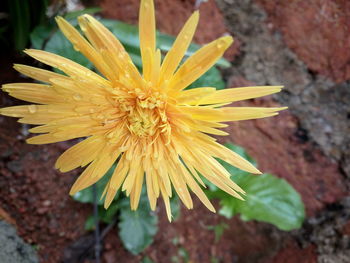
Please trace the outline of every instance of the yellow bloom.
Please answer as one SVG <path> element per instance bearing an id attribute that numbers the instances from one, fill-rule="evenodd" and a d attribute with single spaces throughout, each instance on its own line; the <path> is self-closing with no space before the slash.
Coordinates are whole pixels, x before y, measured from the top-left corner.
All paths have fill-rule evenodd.
<path id="1" fill-rule="evenodd" d="M 81 36 L 77 30 L 61 17 L 56 18 L 61 30 L 77 49 L 90 60 L 101 74 L 96 73 L 74 62 L 60 56 L 43 51 L 30 49 L 24 52 L 43 63 L 63 71 L 64 75 L 24 65 L 14 65 L 16 70 L 34 79 L 47 84 L 17 83 L 4 85 L 2 89 L 12 96 L 35 104 L 2 108 L 0 114 L 18 118 L 20 123 L 40 125 L 29 130 L 33 133 L 43 133 L 26 141 L 31 144 L 46 144 L 78 138 L 86 138 L 63 153 L 56 162 L 56 168 L 64 172 L 80 167 L 88 166 L 73 185 L 70 193 L 73 194 L 96 183 L 119 158 L 118 164 L 104 191 L 105 207 L 109 206 L 120 187 L 130 198 L 131 209 L 137 209 L 144 179 L 146 180 L 147 192 L 151 208 L 155 210 L 157 198 L 161 195 L 165 204 L 169 220 L 171 219 L 169 199 L 172 195 L 172 185 L 187 209 L 193 207 L 189 189 L 212 211 L 216 211 L 199 186 L 204 186 L 200 174 L 226 192 L 237 198 L 242 199 L 243 190 L 230 179 L 230 175 L 215 158 L 219 158 L 243 170 L 253 173 L 260 173 L 253 165 L 217 142 L 207 134 L 226 135 L 226 133 L 218 129 L 226 126 L 223 122 L 253 119 L 276 115 L 280 108 L 222 107 L 232 102 L 273 94 L 282 89 L 278 86 L 234 88 L 216 91 L 214 87 L 201 87 L 189 90 L 184 89 L 208 70 L 223 54 L 233 41 L 229 36 L 222 37 L 204 46 L 179 66 L 191 41 L 199 19 L 199 13 L 195 12 L 188 20 L 179 34 L 173 46 L 161 62 L 161 51 L 156 48 L 154 6 L 152 0 L 141 0 L 139 24 L 140 47 L 143 66 L 142 75 L 136 68 L 120 42 L 100 23 L 91 16 L 85 15 L 78 18 L 80 27 L 86 37 Z"/>

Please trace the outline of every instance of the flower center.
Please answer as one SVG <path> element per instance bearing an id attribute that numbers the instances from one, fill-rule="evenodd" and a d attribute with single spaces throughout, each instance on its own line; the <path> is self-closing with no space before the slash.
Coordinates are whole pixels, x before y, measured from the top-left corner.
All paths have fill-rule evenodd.
<path id="1" fill-rule="evenodd" d="M 134 135 L 140 137 L 150 137 L 156 135 L 157 132 L 164 133 L 164 127 L 169 126 L 167 118 L 165 111 L 165 104 L 164 99 L 160 96 L 136 96 L 138 97 L 128 100 L 120 101 L 120 109 L 126 113 L 126 118 L 128 130 Z"/>
<path id="2" fill-rule="evenodd" d="M 155 133 L 158 121 L 157 117 L 153 110 L 145 109 L 139 108 L 141 107 L 136 107 L 134 110 L 129 113 L 127 118 L 128 122 L 128 127 L 131 133 L 139 137 L 144 137 L 153 136 Z"/>

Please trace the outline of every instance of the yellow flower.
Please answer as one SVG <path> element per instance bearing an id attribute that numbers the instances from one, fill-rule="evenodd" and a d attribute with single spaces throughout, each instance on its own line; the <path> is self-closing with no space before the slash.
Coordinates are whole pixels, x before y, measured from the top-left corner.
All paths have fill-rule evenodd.
<path id="1" fill-rule="evenodd" d="M 141 75 L 121 44 L 112 33 L 90 15 L 84 15 L 78 18 L 80 27 L 86 37 L 81 36 L 77 30 L 61 17 L 56 18 L 61 30 L 74 46 L 78 50 L 89 59 L 100 73 L 100 75 L 72 61 L 57 55 L 43 51 L 31 49 L 24 51 L 30 56 L 65 73 L 60 74 L 24 65 L 14 65 L 15 69 L 28 76 L 46 84 L 21 83 L 5 84 L 2 89 L 12 96 L 35 104 L 2 108 L 0 114 L 18 118 L 20 123 L 40 125 L 29 130 L 33 133 L 43 133 L 26 141 L 31 144 L 46 144 L 78 138 L 86 138 L 63 153 L 56 162 L 56 168 L 64 172 L 80 167 L 88 166 L 73 185 L 70 195 L 92 185 L 102 178 L 118 159 L 118 164 L 104 191 L 105 201 L 104 206 L 108 208 L 120 186 L 130 198 L 131 209 L 137 209 L 144 179 L 145 178 L 150 206 L 154 211 L 159 195 L 163 197 L 169 220 L 171 219 L 169 199 L 172 195 L 172 186 L 187 208 L 193 207 L 189 189 L 196 194 L 209 210 L 216 211 L 199 185 L 205 186 L 200 175 L 207 179 L 229 194 L 240 199 L 244 191 L 230 179 L 230 175 L 215 158 L 219 158 L 243 170 L 253 173 L 260 173 L 252 164 L 218 143 L 207 134 L 226 135 L 226 133 L 218 129 L 227 126 L 224 122 L 261 118 L 276 115 L 280 108 L 222 107 L 233 102 L 267 95 L 281 91 L 280 86 L 234 88 L 216 91 L 215 87 L 201 87 L 189 90 L 184 89 L 208 70 L 223 54 L 234 40 L 229 36 L 222 37 L 204 46 L 179 66 L 191 41 L 199 20 L 199 13 L 195 12 L 188 20 L 176 39 L 172 48 L 161 62 L 161 52 L 156 48 L 154 4 L 152 0 L 141 0 L 139 19 L 139 34 L 143 71 Z"/>

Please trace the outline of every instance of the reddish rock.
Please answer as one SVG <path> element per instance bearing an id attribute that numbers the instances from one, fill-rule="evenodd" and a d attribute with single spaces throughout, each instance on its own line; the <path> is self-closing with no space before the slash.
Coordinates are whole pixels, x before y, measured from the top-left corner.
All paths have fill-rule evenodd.
<path id="1" fill-rule="evenodd" d="M 307 136 L 303 131 L 298 128 L 298 120 L 287 110 L 281 112 L 279 116 L 256 120 L 235 122 L 225 129 L 231 135 L 219 138 L 223 142 L 230 141 L 245 148 L 250 154 L 258 162 L 259 168 L 262 172 L 271 173 L 286 179 L 290 183 L 299 191 L 305 204 L 307 213 L 310 216 L 321 210 L 327 204 L 335 202 L 346 195 L 346 189 L 338 165 L 327 158 L 322 154 L 320 150 L 307 141 Z M 273 101 L 271 97 L 267 97 L 236 104 L 242 106 L 263 106 L 271 107 L 281 106 Z M 248 86 L 253 84 L 240 79 L 232 80 L 233 86 Z"/>
<path id="2" fill-rule="evenodd" d="M 345 235 L 350 236 L 350 221 L 348 221 L 348 222 L 344 224 L 341 230 L 341 232 Z"/>
<path id="3" fill-rule="evenodd" d="M 350 54 L 349 50 L 350 44 L 350 1 L 346 0 L 319 0 L 301 1 L 303 0 L 285 1 L 257 0 L 266 10 L 273 25 L 282 32 L 286 43 L 311 70 L 331 78 L 337 82 L 341 82 L 350 79 Z"/>
<path id="4" fill-rule="evenodd" d="M 188 18 L 195 9 L 195 1 L 193 0 L 178 1 L 168 0 L 155 0 L 155 4 L 157 24 L 157 28 L 162 32 L 173 35 L 177 35 Z M 204 44 L 228 33 L 225 24 L 223 16 L 217 7 L 214 0 L 210 0 L 201 4 L 199 9 L 200 13 L 200 20 L 194 39 L 195 42 L 199 44 Z M 117 19 L 129 23 L 136 24 L 138 23 L 139 5 L 140 0 L 120 0 L 116 1 L 104 0 L 100 0 L 99 3 L 103 9 L 103 14 L 106 18 Z M 235 44 L 226 52 L 225 57 L 231 60 L 238 52 L 238 41 L 235 41 Z"/>
<path id="5" fill-rule="evenodd" d="M 287 263 L 316 263 L 317 261 L 317 256 L 316 249 L 314 245 L 309 245 L 309 246 L 305 248 L 300 248 L 294 241 L 290 241 L 292 242 L 287 243 L 285 247 L 279 251 L 271 261 L 267 261 L 266 263 L 270 262 L 271 263 L 282 263 L 280 262 Z"/>

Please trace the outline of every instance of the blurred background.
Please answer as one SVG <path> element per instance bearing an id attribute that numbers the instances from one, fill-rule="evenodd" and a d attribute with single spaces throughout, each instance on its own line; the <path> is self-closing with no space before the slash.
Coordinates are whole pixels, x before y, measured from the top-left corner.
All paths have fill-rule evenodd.
<path id="1" fill-rule="evenodd" d="M 150 263 L 177 262 L 300 263 L 350 263 L 350 200 L 348 192 L 350 180 L 350 2 L 346 0 L 206 0 L 155 0 L 157 25 L 164 50 L 194 10 L 200 9 L 200 23 L 194 39 L 195 44 L 205 44 L 225 34 L 232 34 L 236 42 L 225 54 L 225 58 L 207 76 L 206 82 L 221 88 L 261 85 L 284 85 L 285 89 L 277 95 L 247 101 L 238 105 L 261 106 L 289 106 L 288 110 L 273 118 L 232 123 L 226 130 L 231 135 L 217 139 L 223 143 L 233 143 L 245 149 L 244 153 L 255 159 L 260 170 L 285 180 L 299 193 L 305 208 L 305 220 L 286 232 L 282 221 L 293 218 L 294 209 L 288 216 L 288 211 L 277 208 L 278 221 L 240 216 L 220 210 L 217 214 L 210 213 L 196 198 L 193 211 L 178 206 L 179 215 L 173 223 L 168 223 L 162 203 L 157 210 L 156 231 L 151 226 L 154 222 L 143 223 L 144 240 L 139 249 L 131 248 L 126 241 L 135 235 L 129 231 L 126 237 L 117 230 L 123 228 L 122 222 L 103 217 L 100 226 L 100 251 L 98 257 L 101 262 L 141 262 Z M 73 144 L 69 142 L 39 146 L 27 145 L 28 127 L 18 123 L 13 119 L 0 116 L 0 262 L 96 262 L 96 227 L 90 222 L 93 209 L 86 196 L 72 198 L 67 194 L 79 171 L 62 174 L 53 168 L 58 155 Z M 58 34 L 54 21 L 55 15 L 63 15 L 74 24 L 78 15 L 88 12 L 102 18 L 127 47 L 137 65 L 139 57 L 137 50 L 137 32 L 132 25 L 137 24 L 139 0 L 75 0 L 59 1 L 11 0 L 0 3 L 0 83 L 31 81 L 12 69 L 13 63 L 18 63 L 45 67 L 24 55 L 23 49 L 32 47 L 49 51 L 71 58 L 80 63 L 89 66 L 79 54 L 70 52 L 69 43 Z M 22 104 L 1 91 L 0 96 L 0 107 Z M 225 207 L 218 197 L 214 202 L 216 208 Z M 275 204 L 265 199 L 271 209 Z"/>

